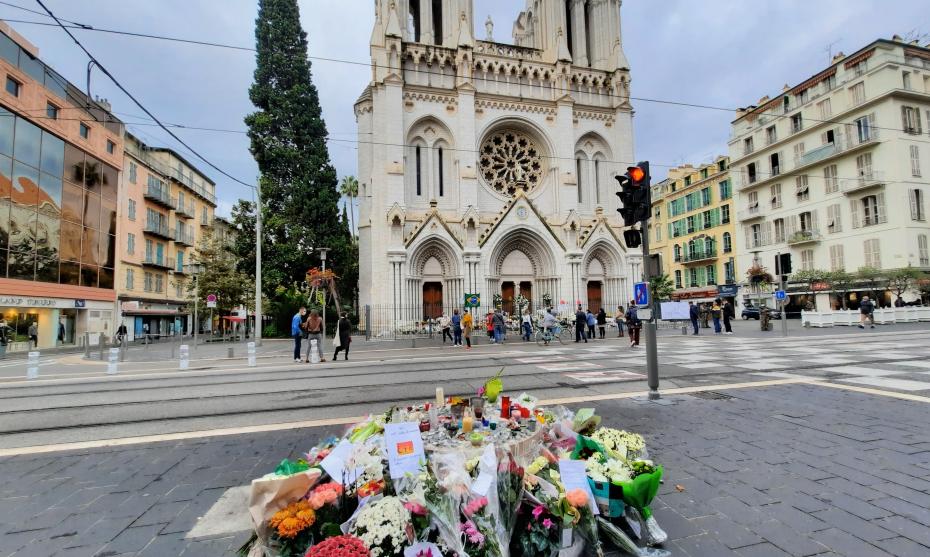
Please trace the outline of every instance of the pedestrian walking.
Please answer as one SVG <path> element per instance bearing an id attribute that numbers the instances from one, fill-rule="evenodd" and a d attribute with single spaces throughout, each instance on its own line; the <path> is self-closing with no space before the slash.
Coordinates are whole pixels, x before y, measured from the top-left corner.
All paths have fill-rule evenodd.
<path id="1" fill-rule="evenodd" d="M 127 335 L 127 328 L 125 324 L 121 323 L 117 330 L 116 336 L 117 344 L 122 344 L 123 340 Z"/>
<path id="2" fill-rule="evenodd" d="M 596 317 L 598 328 L 599 335 L 600 339 L 605 339 L 606 331 L 607 316 L 605 310 L 602 308 L 600 308 L 597 313 Z"/>
<path id="3" fill-rule="evenodd" d="M 503 343 L 504 338 L 505 320 L 503 314 L 499 308 L 492 314 L 492 321 L 494 340 L 497 345 Z"/>
<path id="4" fill-rule="evenodd" d="M 494 325 L 493 321 L 494 313 L 489 311 L 486 317 L 486 328 L 490 343 L 494 343 Z"/>
<path id="5" fill-rule="evenodd" d="M 692 335 L 699 335 L 699 327 L 698 322 L 700 315 L 700 311 L 696 305 L 693 302 L 689 301 L 689 314 L 693 330 Z"/>
<path id="6" fill-rule="evenodd" d="M 868 296 L 864 296 L 860 304 L 860 322 L 858 326 L 861 329 L 865 329 L 864 325 L 867 320 L 870 324 L 870 328 L 875 329 L 874 320 L 874 312 L 875 306 Z"/>
<path id="7" fill-rule="evenodd" d="M 728 300 L 726 300 L 723 305 L 723 320 L 725 332 L 726 335 L 733 335 L 731 324 L 731 319 L 735 319 L 735 310 L 733 304 Z"/>
<path id="8" fill-rule="evenodd" d="M 463 333 L 466 345 L 466 350 L 470 350 L 472 348 L 471 341 L 471 335 L 473 328 L 474 324 L 472 314 L 467 308 L 464 312 L 464 315 L 462 319 L 462 323 Z"/>
<path id="9" fill-rule="evenodd" d="M 304 324 L 304 329 L 307 334 L 306 338 L 307 342 L 305 362 L 310 364 L 311 360 L 311 352 L 313 344 L 313 340 L 317 340 L 317 351 L 321 362 L 326 362 L 323 352 L 323 343 L 322 318 L 317 310 L 312 309 Z"/>
<path id="10" fill-rule="evenodd" d="M 700 305 L 700 319 L 702 328 L 710 328 L 709 322 L 710 310 L 709 305 L 705 303 Z"/>
<path id="11" fill-rule="evenodd" d="M 8 341 L 9 343 L 8 333 L 9 335 L 9 328 L 7 323 L 4 318 L 0 317 L 0 357 L 5 357 Z"/>
<path id="12" fill-rule="evenodd" d="M 344 351 L 345 353 L 344 358 L 347 362 L 351 341 L 351 322 L 348 320 L 346 312 L 342 312 L 338 321 L 334 338 L 335 352 L 332 360 L 337 361 L 339 352 Z"/>
<path id="13" fill-rule="evenodd" d="M 303 332 L 302 327 L 304 316 L 306 313 L 306 308 L 301 306 L 298 312 L 293 316 L 291 324 L 291 335 L 294 340 L 294 362 L 301 362 L 301 344 Z"/>
<path id="14" fill-rule="evenodd" d="M 460 314 L 458 309 L 453 309 L 453 315 L 450 320 L 453 334 L 453 346 L 462 346 L 462 331 L 461 322 L 462 318 Z"/>
<path id="15" fill-rule="evenodd" d="M 442 333 L 442 341 L 444 345 L 447 337 L 454 343 L 454 339 L 451 333 L 451 321 L 443 312 L 438 320 Z"/>
<path id="16" fill-rule="evenodd" d="M 640 335 L 642 326 L 642 322 L 638 316 L 637 310 L 638 310 L 634 300 L 631 301 L 625 316 L 630 338 L 630 347 L 632 348 L 640 345 Z"/>
<path id="17" fill-rule="evenodd" d="M 583 310 L 581 305 L 578 306 L 575 316 L 576 343 L 583 341 L 586 343 L 588 342 L 585 330 L 587 323 L 587 314 Z"/>
<path id="18" fill-rule="evenodd" d="M 622 305 L 617 305 L 617 311 L 615 315 L 615 320 L 618 330 L 618 338 L 624 337 L 624 326 L 625 314 L 624 309 Z"/>
<path id="19" fill-rule="evenodd" d="M 596 331 L 596 318 L 589 308 L 586 312 L 586 321 L 588 328 L 588 338 L 593 340 L 597 338 Z"/>
<path id="20" fill-rule="evenodd" d="M 714 332 L 716 335 L 720 335 L 722 331 L 721 326 L 721 319 L 722 309 L 720 304 L 720 300 L 718 297 L 713 303 L 711 309 L 711 314 L 713 321 L 714 328 Z"/>
<path id="21" fill-rule="evenodd" d="M 64 343 L 65 339 L 65 327 L 63 323 L 64 322 L 59 321 L 58 328 L 58 337 L 57 339 L 59 344 L 60 344 Z"/>
<path id="22" fill-rule="evenodd" d="M 529 309 L 525 309 L 522 317 L 521 328 L 522 326 L 523 340 L 528 342 L 531 338 L 533 330 L 533 323 L 532 316 Z"/>

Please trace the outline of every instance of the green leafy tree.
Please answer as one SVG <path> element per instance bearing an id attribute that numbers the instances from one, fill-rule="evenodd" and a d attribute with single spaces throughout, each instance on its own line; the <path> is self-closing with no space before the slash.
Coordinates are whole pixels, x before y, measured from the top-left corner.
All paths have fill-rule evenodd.
<path id="1" fill-rule="evenodd" d="M 817 310 L 816 302 L 815 287 L 816 284 L 826 282 L 829 275 L 828 271 L 817 269 L 811 269 L 809 270 L 803 270 L 792 273 L 791 278 L 792 282 L 803 284 L 806 290 L 810 292 L 813 300 L 812 304 L 815 311 Z"/>
<path id="2" fill-rule="evenodd" d="M 869 294 L 872 299 L 877 301 L 877 297 L 876 293 L 878 288 L 884 281 L 885 274 L 882 270 L 872 267 L 865 266 L 859 268 L 856 274 L 857 279 L 865 285 L 869 290 Z"/>
<path id="3" fill-rule="evenodd" d="M 856 283 L 856 277 L 852 274 L 844 270 L 828 272 L 826 280 L 830 285 L 832 289 L 841 299 L 841 306 L 843 310 L 847 310 L 847 297 L 854 287 Z"/>
<path id="4" fill-rule="evenodd" d="M 236 231 L 232 245 L 231 250 L 237 257 L 236 269 L 254 280 L 255 272 L 255 233 L 256 220 L 255 215 L 255 203 L 240 199 L 231 209 L 231 221 Z"/>
<path id="5" fill-rule="evenodd" d="M 341 225 L 338 208 L 337 174 L 331 163 L 326 143 L 327 131 L 322 116 L 317 89 L 312 82 L 306 35 L 300 24 L 297 0 L 260 0 L 256 28 L 257 64 L 249 96 L 257 110 L 245 118 L 252 151 L 260 172 L 263 234 L 263 290 L 272 299 L 280 288 L 303 282 L 309 268 L 320 265 L 317 255 L 311 248 L 324 247 L 329 249 L 327 264 L 340 278 L 338 283 L 341 297 L 350 297 L 358 277 L 352 266 L 353 252 L 347 226 Z"/>
<path id="6" fill-rule="evenodd" d="M 674 290 L 674 285 L 670 277 L 666 274 L 650 277 L 649 281 L 650 293 L 652 297 L 656 302 L 669 300 Z"/>
<path id="7" fill-rule="evenodd" d="M 923 274 L 920 270 L 909 266 L 902 268 L 896 269 L 890 272 L 887 277 L 888 287 L 894 292 L 898 299 L 903 301 L 902 296 L 908 290 L 917 285 L 918 281 L 922 278 Z"/>
<path id="8" fill-rule="evenodd" d="M 201 312 L 205 309 L 204 304 L 207 294 L 215 294 L 217 298 L 217 311 L 221 314 L 228 314 L 234 309 L 245 304 L 247 296 L 251 283 L 248 277 L 236 269 L 236 257 L 219 238 L 216 237 L 208 230 L 200 241 L 197 252 L 193 258 L 194 263 L 203 264 L 203 271 L 194 278 L 186 281 L 187 292 L 189 297 L 193 300 L 199 283 L 199 291 Z"/>
<path id="9" fill-rule="evenodd" d="M 350 233 L 353 238 L 357 235 L 357 223 L 353 223 L 354 215 L 355 200 L 358 195 L 358 189 L 359 185 L 355 176 L 344 176 L 340 184 L 340 193 L 347 198 L 349 206 L 348 214 L 349 214 Z"/>

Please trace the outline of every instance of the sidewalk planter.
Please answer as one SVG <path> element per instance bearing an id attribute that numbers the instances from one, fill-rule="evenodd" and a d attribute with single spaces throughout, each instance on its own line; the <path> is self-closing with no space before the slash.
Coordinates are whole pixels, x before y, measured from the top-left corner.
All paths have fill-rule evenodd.
<path id="1" fill-rule="evenodd" d="M 918 321 L 930 321 L 930 306 L 920 306 L 915 308 Z"/>
<path id="2" fill-rule="evenodd" d="M 876 324 L 882 324 L 882 325 L 895 323 L 895 310 L 892 308 L 885 308 L 881 309 L 874 309 L 874 319 Z"/>
<path id="3" fill-rule="evenodd" d="M 853 310 L 841 310 L 837 312 L 837 316 L 835 319 L 835 323 L 838 325 L 850 326 L 854 326 L 858 325 L 859 315 L 857 311 Z"/>
<path id="4" fill-rule="evenodd" d="M 802 323 L 807 326 L 820 328 L 823 327 L 832 327 L 834 323 L 832 312 L 817 312 L 802 310 L 801 315 Z"/>

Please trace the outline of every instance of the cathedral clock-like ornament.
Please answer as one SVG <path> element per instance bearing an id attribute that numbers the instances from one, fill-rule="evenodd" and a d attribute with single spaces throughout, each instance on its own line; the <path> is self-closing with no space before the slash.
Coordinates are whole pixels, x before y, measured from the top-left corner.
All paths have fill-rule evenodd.
<path id="1" fill-rule="evenodd" d="M 479 168 L 486 183 L 500 193 L 511 196 L 515 195 L 517 190 L 530 191 L 542 181 L 543 167 L 538 147 L 528 136 L 515 131 L 501 131 L 493 134 L 486 139 L 480 150 Z"/>

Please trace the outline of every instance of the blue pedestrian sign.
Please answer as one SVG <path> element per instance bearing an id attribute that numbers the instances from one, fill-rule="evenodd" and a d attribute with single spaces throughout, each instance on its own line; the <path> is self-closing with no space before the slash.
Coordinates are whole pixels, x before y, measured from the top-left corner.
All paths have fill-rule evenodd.
<path id="1" fill-rule="evenodd" d="M 782 290 L 777 290 L 774 292 L 774 296 L 775 300 L 780 301 L 784 301 L 787 297 L 786 291 Z"/>
<path id="2" fill-rule="evenodd" d="M 634 283 L 634 300 L 637 306 L 646 306 L 650 304 L 648 283 L 644 282 Z"/>

